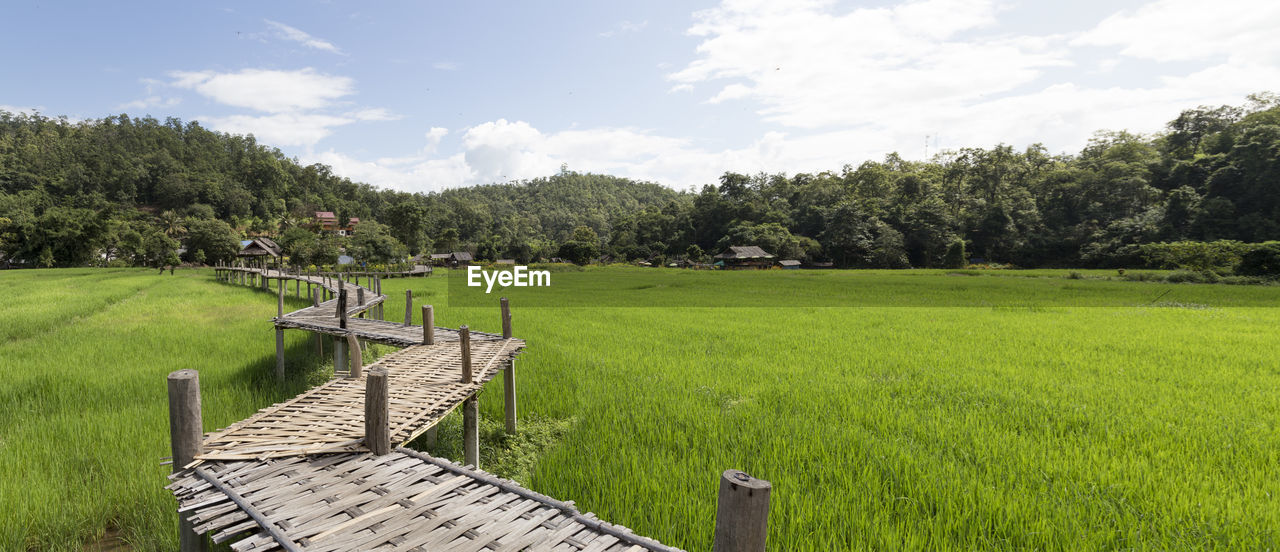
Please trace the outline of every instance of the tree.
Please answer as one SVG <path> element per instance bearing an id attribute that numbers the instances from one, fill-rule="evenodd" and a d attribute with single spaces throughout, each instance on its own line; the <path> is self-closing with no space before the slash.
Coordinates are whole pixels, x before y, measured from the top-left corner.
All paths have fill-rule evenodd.
<path id="1" fill-rule="evenodd" d="M 967 266 L 967 259 L 964 240 L 956 237 L 948 246 L 943 261 L 943 267 L 946 268 L 958 269 Z"/>
<path id="2" fill-rule="evenodd" d="M 167 265 L 175 265 L 181 262 L 177 259 L 176 252 L 179 243 L 165 234 L 162 230 L 152 229 L 143 236 L 141 252 L 141 257 L 138 264 L 152 268 L 161 268 Z"/>
<path id="3" fill-rule="evenodd" d="M 588 263 L 599 255 L 598 247 L 595 243 L 572 240 L 561 245 L 558 252 L 558 255 L 568 261 L 580 265 L 584 265 Z"/>
<path id="4" fill-rule="evenodd" d="M 283 255 L 290 259 L 293 264 L 299 265 L 304 263 L 311 249 L 315 247 L 319 240 L 319 236 L 310 230 L 295 226 L 283 232 L 276 241 L 281 248 Z"/>
<path id="5" fill-rule="evenodd" d="M 356 260 L 374 263 L 384 263 L 401 261 L 407 257 L 407 248 L 390 234 L 389 227 L 373 221 L 362 221 L 356 228 L 350 240 L 349 252 Z"/>
<path id="6" fill-rule="evenodd" d="M 234 260 L 240 249 L 239 241 L 241 236 L 226 223 L 218 220 L 189 221 L 187 231 L 186 244 L 189 257 L 197 250 L 204 252 L 208 262 L 230 262 Z"/>

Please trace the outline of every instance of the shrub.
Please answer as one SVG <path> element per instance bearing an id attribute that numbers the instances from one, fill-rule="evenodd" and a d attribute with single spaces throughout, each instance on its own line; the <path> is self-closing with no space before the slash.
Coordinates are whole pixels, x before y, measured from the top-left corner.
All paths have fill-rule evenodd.
<path id="1" fill-rule="evenodd" d="M 1215 283 L 1221 279 L 1216 273 L 1207 270 L 1203 271 L 1180 270 L 1176 270 L 1167 275 L 1164 279 L 1170 283 Z"/>
<path id="2" fill-rule="evenodd" d="M 943 268 L 964 268 L 966 265 L 966 257 L 965 244 L 963 239 L 957 238 L 949 244 L 944 255 L 943 264 Z"/>
<path id="3" fill-rule="evenodd" d="M 1241 261 L 1236 270 L 1237 274 L 1249 276 L 1272 277 L 1280 277 L 1280 242 L 1273 241 L 1255 245 L 1241 256 Z"/>

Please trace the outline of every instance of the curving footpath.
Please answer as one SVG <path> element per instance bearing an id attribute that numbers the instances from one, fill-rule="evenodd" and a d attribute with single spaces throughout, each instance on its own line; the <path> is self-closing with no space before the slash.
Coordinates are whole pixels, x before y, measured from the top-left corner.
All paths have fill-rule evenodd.
<path id="1" fill-rule="evenodd" d="M 334 337 L 336 353 L 349 350 L 330 381 L 221 430 L 196 436 L 194 451 L 179 452 L 182 408 L 175 413 L 175 390 L 194 380 L 196 428 L 199 420 L 198 381 L 192 370 L 170 374 L 171 429 L 174 433 L 175 471 L 167 488 L 178 498 L 180 519 L 184 521 L 183 550 L 202 550 L 203 543 L 184 532 L 210 535 L 215 543 L 231 541 L 235 551 L 447 550 L 670 551 L 678 550 L 577 511 L 571 502 L 562 502 L 478 470 L 403 447 L 411 440 L 435 428 L 445 415 L 463 404 L 469 463 L 478 463 L 476 394 L 500 372 L 512 373 L 514 359 L 525 343 L 512 337 L 504 304 L 504 335 L 382 321 L 378 279 L 370 280 L 371 289 L 322 275 L 290 274 L 272 270 L 218 267 L 218 280 L 267 286 L 270 279 L 278 280 L 277 359 L 282 360 L 282 331 L 296 328 Z M 313 306 L 284 314 L 285 281 L 293 280 L 298 295 L 304 282 L 313 295 Z M 363 367 L 358 352 L 361 339 L 405 347 Z M 514 426 L 514 394 L 509 395 L 508 427 Z M 375 443 L 380 434 L 392 445 L 389 449 Z M 360 318 L 373 311 L 377 318 Z"/>

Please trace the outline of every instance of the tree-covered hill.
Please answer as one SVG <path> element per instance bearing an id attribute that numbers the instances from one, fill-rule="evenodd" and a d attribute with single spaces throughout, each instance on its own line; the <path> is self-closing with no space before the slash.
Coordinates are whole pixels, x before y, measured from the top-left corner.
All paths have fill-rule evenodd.
<path id="1" fill-rule="evenodd" d="M 195 122 L 119 116 L 80 122 L 0 112 L 0 249 L 10 261 L 37 266 L 100 264 L 104 258 L 139 264 L 161 263 L 176 240 L 186 243 L 188 260 L 211 262 L 225 255 L 225 247 L 202 246 L 210 234 L 283 236 L 291 229 L 306 229 L 315 211 L 334 211 L 342 221 L 354 217 L 405 244 L 407 252 L 470 249 L 481 258 L 609 255 L 621 259 L 699 255 L 731 245 L 758 244 L 784 257 L 830 260 L 845 267 L 935 267 L 972 257 L 1022 266 L 1137 266 L 1146 262 L 1139 245 L 1158 242 L 1233 240 L 1256 242 L 1280 239 L 1280 102 L 1274 94 L 1259 94 L 1242 106 L 1200 107 L 1183 112 L 1158 136 L 1100 131 L 1078 155 L 1055 155 L 1038 145 L 1018 151 L 1007 145 L 944 152 L 924 163 L 893 156 L 818 174 L 746 175 L 727 173 L 695 194 L 612 176 L 569 172 L 526 181 L 415 194 L 384 190 L 334 175 L 326 165 L 302 165 L 252 138 L 209 131 Z"/>

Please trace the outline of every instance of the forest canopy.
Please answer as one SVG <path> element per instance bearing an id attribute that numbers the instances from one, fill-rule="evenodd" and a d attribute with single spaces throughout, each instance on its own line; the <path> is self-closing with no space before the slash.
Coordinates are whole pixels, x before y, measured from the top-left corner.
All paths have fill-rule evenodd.
<path id="1" fill-rule="evenodd" d="M 338 176 L 323 164 L 304 165 L 251 137 L 214 132 L 194 122 L 122 115 L 81 122 L 0 111 L 0 251 L 8 261 L 27 266 L 75 266 L 112 262 L 151 266 L 171 259 L 164 250 L 186 245 L 185 261 L 210 263 L 232 255 L 230 241 L 250 236 L 288 237 L 302 257 L 328 258 L 338 248 L 382 257 L 467 249 L 481 259 L 512 258 L 527 262 L 571 251 L 576 255 L 599 254 L 618 261 L 702 257 L 733 245 L 760 245 L 782 257 L 831 262 L 840 267 L 940 267 L 974 260 L 1023 266 L 1144 266 L 1159 262 L 1149 244 L 1214 241 L 1256 243 L 1280 239 L 1280 97 L 1256 93 L 1243 106 L 1203 106 L 1181 112 L 1160 134 L 1145 136 L 1123 131 L 1100 131 L 1076 154 L 1053 154 L 1038 144 L 1019 150 L 1007 145 L 944 151 L 925 161 L 909 161 L 896 154 L 820 173 L 743 175 L 730 172 L 694 191 L 676 191 L 656 183 L 565 170 L 544 178 L 423 193 L 386 190 Z M 315 211 L 333 211 L 342 223 L 352 218 L 377 223 L 348 241 L 303 243 L 297 229 L 308 229 Z"/>

